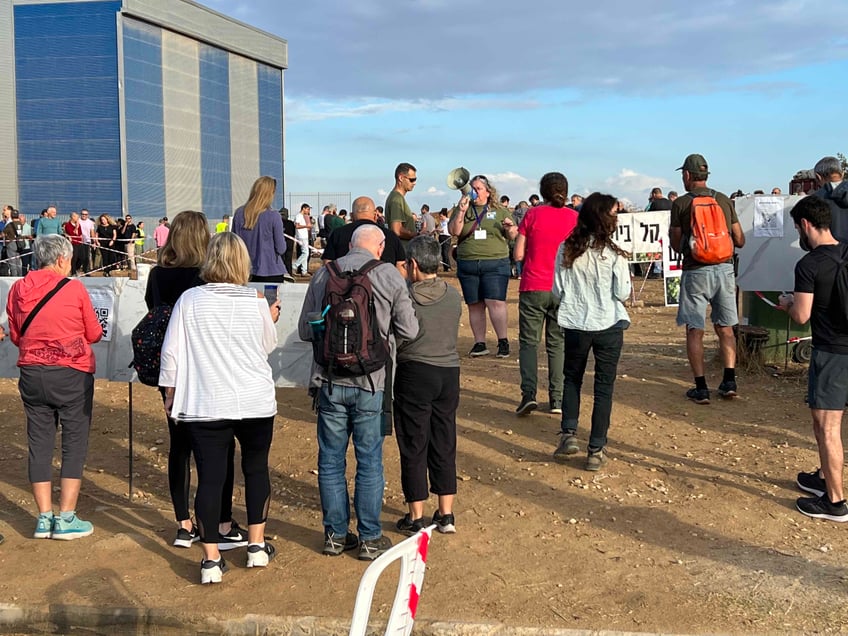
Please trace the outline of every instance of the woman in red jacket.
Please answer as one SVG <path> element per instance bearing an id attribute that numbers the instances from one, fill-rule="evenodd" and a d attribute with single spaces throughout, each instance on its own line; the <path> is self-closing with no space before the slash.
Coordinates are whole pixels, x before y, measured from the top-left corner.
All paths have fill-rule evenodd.
<path id="1" fill-rule="evenodd" d="M 93 533 L 92 523 L 77 518 L 75 511 L 87 449 L 93 402 L 95 358 L 90 345 L 100 340 L 103 332 L 86 289 L 78 279 L 69 279 L 74 249 L 68 239 L 59 235 L 41 235 L 34 241 L 33 254 L 40 267 L 12 285 L 6 302 L 11 341 L 19 348 L 18 366 L 20 370 L 19 388 L 26 416 L 29 453 L 29 478 L 39 513 L 33 537 L 69 540 L 87 536 Z M 52 497 L 52 459 L 58 421 L 62 426 L 62 458 L 59 507 L 60 514 L 54 517 Z M 59 290 L 36 311 L 37 305 L 55 289 Z"/>

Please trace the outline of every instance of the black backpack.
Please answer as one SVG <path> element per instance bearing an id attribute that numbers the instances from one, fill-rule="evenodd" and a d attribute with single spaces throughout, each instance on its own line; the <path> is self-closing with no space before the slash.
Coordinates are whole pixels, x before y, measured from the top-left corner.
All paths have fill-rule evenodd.
<path id="1" fill-rule="evenodd" d="M 161 351 L 172 310 L 172 306 L 164 304 L 156 306 L 145 315 L 131 332 L 132 345 L 134 357 L 129 367 L 134 368 L 137 374 L 139 381 L 148 386 L 158 386 L 159 382 Z"/>
<path id="2" fill-rule="evenodd" d="M 334 261 L 327 264 L 328 278 L 322 306 L 327 308 L 324 318 L 323 339 L 312 342 L 315 362 L 327 370 L 329 389 L 331 393 L 333 377 L 354 377 L 367 376 L 373 394 L 375 389 L 370 374 L 384 367 L 390 358 L 388 341 L 382 337 L 377 322 L 375 304 L 371 282 L 367 274 L 382 262 L 372 259 L 357 270 L 341 271 Z"/>
<path id="3" fill-rule="evenodd" d="M 828 254 L 838 264 L 835 272 L 833 288 L 831 294 L 831 309 L 833 306 L 833 300 L 837 301 L 838 310 L 837 315 L 833 316 L 834 319 L 839 321 L 836 326 L 843 328 L 848 328 L 848 247 L 841 244 L 842 249 L 842 256 L 838 258 Z"/>

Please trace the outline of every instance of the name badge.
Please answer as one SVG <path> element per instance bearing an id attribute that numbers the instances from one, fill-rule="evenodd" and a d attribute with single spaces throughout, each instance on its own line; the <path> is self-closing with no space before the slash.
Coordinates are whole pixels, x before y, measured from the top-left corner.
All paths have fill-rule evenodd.
<path id="1" fill-rule="evenodd" d="M 494 211 L 489 211 L 491 212 L 487 212 L 486 217 L 489 220 L 496 220 L 496 212 Z"/>
<path id="2" fill-rule="evenodd" d="M 474 231 L 474 239 L 477 240 L 485 240 L 487 237 L 487 231 L 484 229 L 479 229 Z"/>

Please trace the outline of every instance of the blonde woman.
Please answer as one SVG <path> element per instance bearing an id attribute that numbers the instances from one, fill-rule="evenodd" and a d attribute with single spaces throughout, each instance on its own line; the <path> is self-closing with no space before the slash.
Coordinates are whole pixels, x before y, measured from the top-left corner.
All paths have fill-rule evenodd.
<path id="1" fill-rule="evenodd" d="M 250 282 L 284 282 L 287 271 L 283 261 L 283 256 L 286 251 L 286 244 L 281 216 L 271 207 L 276 191 L 276 179 L 264 175 L 254 182 L 247 203 L 235 211 L 232 224 L 232 231 L 244 241 L 250 257 Z"/>
<path id="2" fill-rule="evenodd" d="M 241 451 L 248 523 L 247 567 L 265 567 L 274 555 L 274 548 L 263 540 L 270 499 L 268 458 L 277 408 L 274 383 L 268 357 L 277 345 L 275 323 L 279 316 L 279 300 L 270 307 L 261 294 L 246 286 L 250 275 L 250 261 L 244 242 L 231 231 L 212 236 L 200 274 L 206 284 L 186 290 L 175 304 L 166 334 L 161 355 L 160 385 L 165 388 L 165 413 L 188 429 L 198 473 L 195 510 L 204 558 L 201 564 L 201 583 L 218 583 L 226 569 L 220 550 L 219 524 L 222 496 L 228 472 L 228 455 L 234 439 L 238 439 Z"/>

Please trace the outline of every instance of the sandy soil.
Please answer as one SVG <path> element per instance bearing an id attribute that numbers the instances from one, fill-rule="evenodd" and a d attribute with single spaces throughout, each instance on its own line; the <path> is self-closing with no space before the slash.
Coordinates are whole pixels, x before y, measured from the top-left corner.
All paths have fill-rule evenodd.
<path id="1" fill-rule="evenodd" d="M 499 621 L 513 625 L 646 631 L 711 632 L 840 631 L 848 618 L 848 536 L 839 524 L 809 519 L 794 511 L 796 471 L 815 468 L 817 458 L 804 403 L 805 371 L 794 366 L 776 376 L 754 364 L 740 365 L 740 398 L 699 407 L 682 397 L 691 380 L 673 310 L 662 307 L 660 281 L 648 281 L 644 307 L 632 309 L 633 325 L 626 335 L 608 448 L 611 460 L 599 474 L 584 472 L 582 454 L 566 465 L 552 462 L 559 418 L 541 411 L 522 419 L 513 414 L 518 398 L 517 328 L 511 328 L 512 358 L 463 359 L 459 431 L 457 535 L 434 535 L 419 618 Z M 350 616 L 363 564 L 348 554 L 337 559 L 320 556 L 321 527 L 316 475 L 315 418 L 304 390 L 278 390 L 279 414 L 271 459 L 273 500 L 268 529 L 279 555 L 265 571 L 246 570 L 242 550 L 231 554 L 232 570 L 214 589 L 197 585 L 200 549 L 182 550 L 169 546 L 175 530 L 166 484 L 167 431 L 155 389 L 134 385 L 135 486 L 128 501 L 127 385 L 97 381 L 94 425 L 79 512 L 97 526 L 93 537 L 69 543 L 31 540 L 35 512 L 26 480 L 26 436 L 15 381 L 0 379 L 0 530 L 7 538 L 0 550 L 0 602 L 43 606 L 49 604 L 169 608 L 179 613 Z M 385 447 L 387 488 L 383 519 L 387 536 L 399 541 L 393 522 L 404 512 L 395 441 L 388 437 Z M 377 592 L 374 615 L 387 615 L 395 581 L 385 580 Z M 709 380 L 714 388 L 720 378 L 715 336 L 708 336 Z M 510 287 L 510 325 L 517 325 L 517 282 Z M 586 397 L 580 439 L 585 443 L 591 398 Z M 462 324 L 460 346 L 463 353 L 471 348 L 470 330 Z M 236 483 L 237 518 L 244 521 L 242 487 Z"/>

